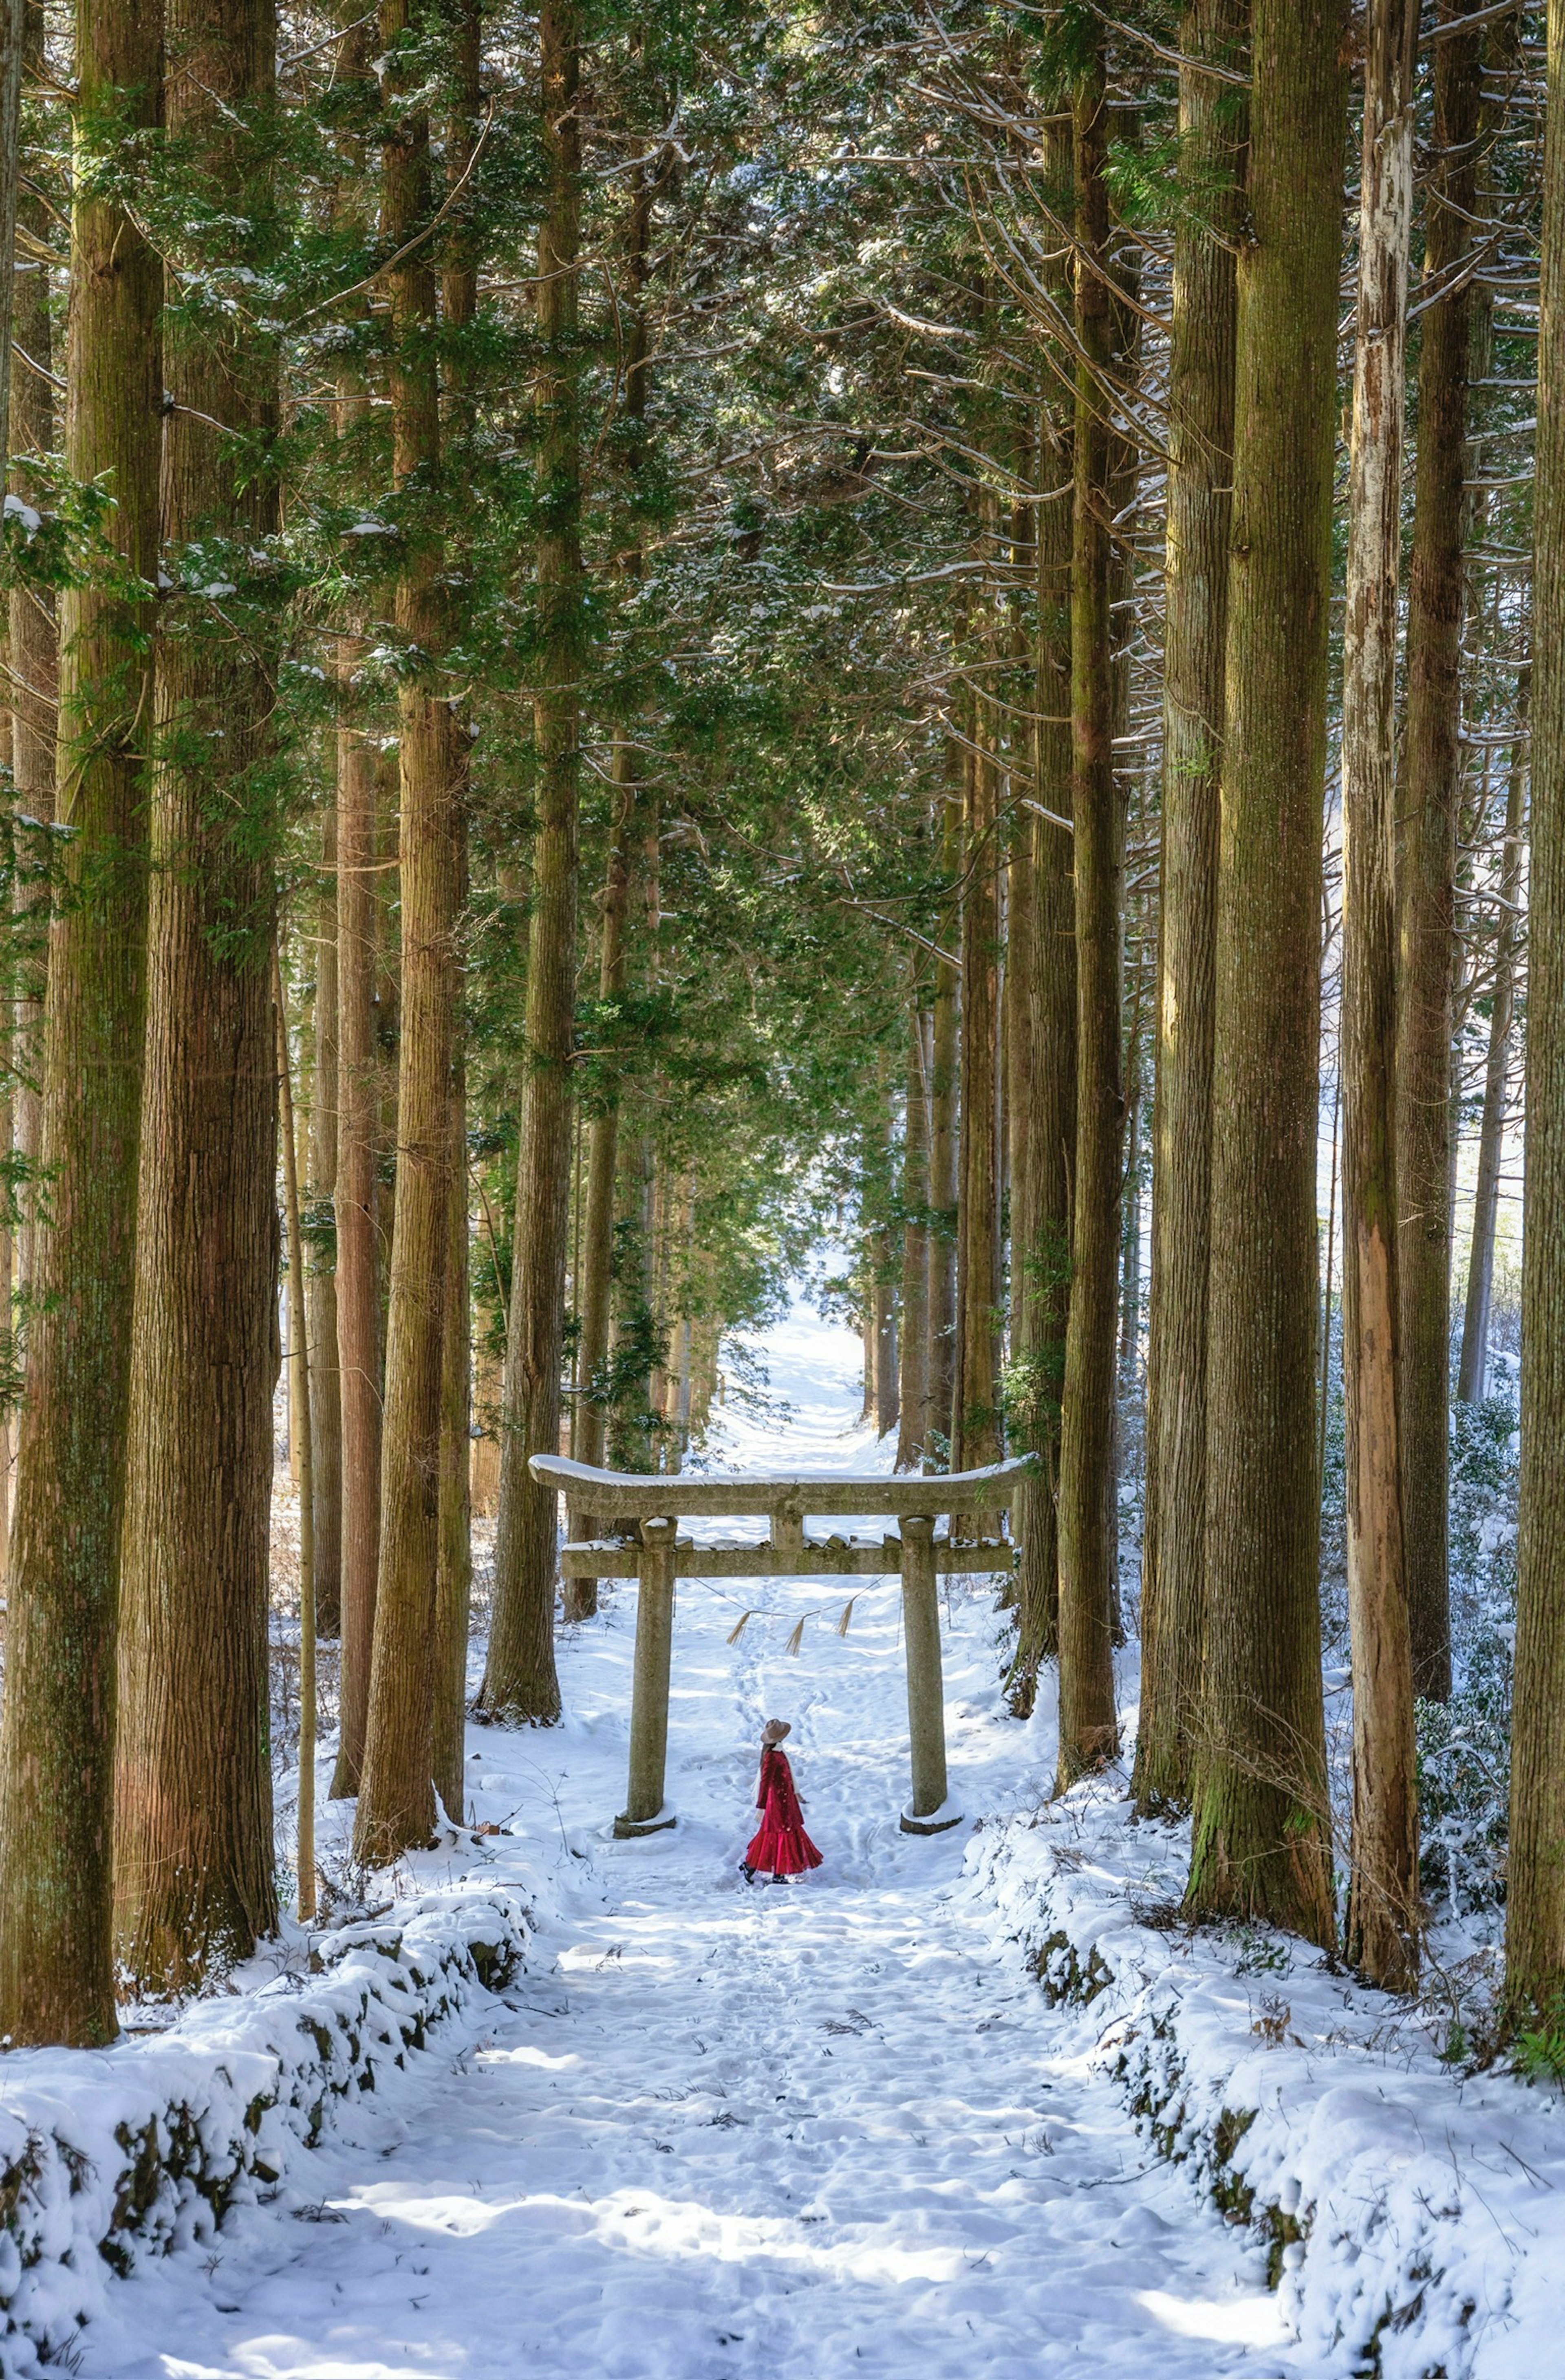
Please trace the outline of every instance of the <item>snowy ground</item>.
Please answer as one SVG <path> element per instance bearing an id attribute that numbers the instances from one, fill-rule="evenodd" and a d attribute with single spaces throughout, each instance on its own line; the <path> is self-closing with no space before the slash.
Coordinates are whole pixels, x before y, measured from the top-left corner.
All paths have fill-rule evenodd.
<path id="1" fill-rule="evenodd" d="M 995 1949 L 993 1912 L 961 1872 L 969 1828 L 925 1840 L 898 1832 L 908 1781 L 896 1584 L 867 1582 L 845 1638 L 834 1627 L 849 1587 L 819 1581 L 681 1585 L 668 1777 L 676 1832 L 616 1845 L 607 1827 L 622 1803 L 635 1589 L 608 1587 L 603 1616 L 562 1641 L 567 1723 L 546 1733 L 470 1732 L 471 1808 L 512 1830 L 483 1846 L 485 1878 L 524 1880 L 540 1898 L 544 1923 L 528 1974 L 381 2114 L 363 2111 L 308 2162 L 310 2188 L 234 2217 L 212 2253 L 144 2266 L 79 2341 L 80 2372 L 105 2380 L 705 2380 L 718 2374 L 985 2380 L 1093 2367 L 1139 2380 L 1291 2379 L 1330 2370 L 1289 2347 L 1256 2252 L 1139 2144 L 1111 2083 L 1082 2055 L 1079 2025 L 1049 2010 L 1015 1954 Z M 774 1387 L 795 1409 L 784 1428 L 731 1419 L 722 1466 L 880 1471 L 890 1460 L 857 1426 L 858 1342 L 798 1308 L 768 1343 Z M 969 1819 L 1038 1801 L 1052 1767 L 1052 1713 L 1023 1728 L 1000 1715 L 989 1595 L 956 1585 L 945 1649 L 952 1786 Z M 746 1887 L 739 1876 L 762 1718 L 792 1718 L 790 1751 L 825 1868 L 795 1885 Z M 414 1862 L 420 1882 L 452 1874 L 450 1852 Z M 745 1590 L 764 1610 L 728 1645 Z M 806 1612 L 802 1650 L 783 1649 Z"/>

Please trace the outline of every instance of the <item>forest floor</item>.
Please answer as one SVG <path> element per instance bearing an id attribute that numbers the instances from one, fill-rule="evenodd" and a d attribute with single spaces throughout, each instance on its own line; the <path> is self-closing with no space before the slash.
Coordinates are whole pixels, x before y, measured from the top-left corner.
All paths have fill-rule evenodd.
<path id="1" fill-rule="evenodd" d="M 470 1814 L 510 1831 L 408 1864 L 418 1887 L 464 1875 L 528 1888 L 541 1925 L 526 1973 L 376 2107 L 358 2108 L 308 2162 L 309 2187 L 234 2215 L 211 2252 L 145 2264 L 79 2340 L 79 2372 L 106 2380 L 691 2380 L 765 2373 L 780 2380 L 940 2380 L 1098 2369 L 1138 2380 L 1280 2379 L 1326 2370 L 1290 2347 L 1256 2249 L 1145 2148 L 1068 2012 L 1052 2013 L 962 1864 L 971 1828 L 922 1840 L 898 1831 L 908 1779 L 896 1585 L 870 1582 L 841 1636 L 842 1585 L 756 1582 L 758 1614 L 729 1645 L 743 1603 L 738 1584 L 680 1587 L 669 1767 L 676 1831 L 622 1845 L 608 1831 L 623 1793 L 635 1591 L 610 1585 L 600 1619 L 562 1635 L 565 1724 L 536 1734 L 470 1730 Z M 858 1342 L 797 1307 L 765 1348 L 783 1421 L 729 1413 L 711 1456 L 723 1466 L 878 1472 L 891 1458 L 856 1422 Z M 992 1591 L 953 1582 L 945 1671 L 953 1795 L 969 1819 L 1035 1806 L 1050 1781 L 1052 1712 L 1023 1727 L 1004 1717 L 998 1692 Z M 743 1882 L 758 1729 L 770 1714 L 793 1720 L 789 1749 L 825 1866 L 792 1885 Z M 798 1655 L 784 1645 L 807 1613 Z"/>

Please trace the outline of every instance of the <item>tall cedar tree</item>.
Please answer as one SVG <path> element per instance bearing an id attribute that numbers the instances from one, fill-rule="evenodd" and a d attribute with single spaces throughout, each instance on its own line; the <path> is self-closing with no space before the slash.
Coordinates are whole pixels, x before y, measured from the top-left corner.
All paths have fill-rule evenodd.
<path id="1" fill-rule="evenodd" d="M 346 632 L 337 641 L 337 678 L 345 713 L 336 735 L 337 988 L 337 1170 L 334 1199 L 338 1370 L 342 1439 L 341 1543 L 339 1571 L 341 1644 L 339 1749 L 332 1791 L 340 1796 L 357 1793 L 362 1767 L 368 1710 L 380 1541 L 382 1390 L 379 1230 L 377 1210 L 378 1062 L 375 990 L 377 927 L 378 747 L 354 716 L 354 681 L 367 651 L 362 637 Z M 362 146 L 358 127 L 377 104 L 372 63 L 375 27 L 354 0 L 345 0 L 346 25 L 334 62 L 337 85 L 354 100 L 346 143 L 349 171 L 338 209 L 346 229 L 369 230 L 353 221 Z M 337 433 L 349 442 L 360 435 L 370 412 L 370 392 L 356 362 L 338 374 L 335 408 Z"/>
<path id="2" fill-rule="evenodd" d="M 50 1181 L 50 1219 L 40 1236 L 19 1439 L 11 1551 L 6 1688 L 0 1730 L 0 2032 L 16 2043 L 103 2043 L 115 2034 L 112 1962 L 112 1792 L 119 1561 L 124 1502 L 145 991 L 147 830 L 143 724 L 150 712 L 150 597 L 156 579 L 163 390 L 161 261 L 113 193 L 122 127 L 139 132 L 156 124 L 161 106 L 162 16 L 129 0 L 79 0 L 65 458 L 78 482 L 105 481 L 115 501 L 106 525 L 115 557 L 62 597 L 57 817 L 72 828 L 51 937 L 41 1150 Z"/>
<path id="3" fill-rule="evenodd" d="M 354 1845 L 358 1856 L 380 1863 L 431 1839 L 435 1821 L 433 1770 L 443 1342 L 455 1154 L 451 1095 L 458 979 L 455 957 L 460 898 L 455 817 L 455 723 L 439 675 L 446 632 L 441 539 L 431 514 L 440 488 L 441 431 L 436 334 L 438 280 L 426 231 L 434 207 L 424 67 L 416 52 L 425 27 L 408 0 L 382 0 L 380 19 L 386 106 L 381 235 L 392 257 L 390 387 L 394 485 L 404 502 L 394 614 L 401 656 L 397 692 L 400 916 L 400 1017 L 396 1117 L 396 1190 L 390 1273 L 382 1450 L 382 1517 L 370 1695 Z"/>
<path id="4" fill-rule="evenodd" d="M 1565 615 L 1565 0 L 1550 0 L 1547 15 L 1547 112 L 1545 135 L 1534 575 L 1536 635 L 1532 693 L 1533 805 L 1531 844 L 1518 1600 L 1507 1908 L 1507 1994 L 1517 2022 L 1538 2013 L 1556 2025 L 1565 1989 L 1565 645 L 1554 631 Z"/>
<path id="5" fill-rule="evenodd" d="M 901 1194 L 903 1230 L 897 1471 L 916 1471 L 921 1463 L 928 1391 L 928 1155 L 925 1007 L 916 974 L 910 987 L 907 1008 L 908 1038 Z"/>
<path id="6" fill-rule="evenodd" d="M 1256 0 L 1253 17 L 1248 237 L 1238 258 L 1233 495 L 1215 974 L 1212 1221 L 1207 1386 L 1207 1623 L 1189 1899 L 1192 1908 L 1265 1916 L 1328 1944 L 1334 1935 L 1319 1642 L 1317 1498 L 1313 1423 L 1317 1269 L 1315 1187 L 1318 1069 L 1320 929 L 1338 284 L 1341 237 L 1344 15 L 1340 0 Z"/>
<path id="7" fill-rule="evenodd" d="M 1114 1382 L 1123 1107 L 1120 1015 L 1122 831 L 1113 763 L 1113 674 L 1110 636 L 1113 290 L 1110 278 L 1106 156 L 1110 120 L 1102 33 L 1096 30 L 1074 97 L 1076 201 L 1075 322 L 1077 350 L 1072 610 L 1073 839 L 1076 972 L 1077 1082 L 1072 1272 L 1063 1388 L 1059 1500 L 1060 1785 L 1112 1757 L 1118 1742 L 1111 1649 L 1117 1548 L 1110 1516 L 1114 1438 Z"/>
<path id="8" fill-rule="evenodd" d="M 1462 761 L 1460 666 L 1462 610 L 1467 403 L 1474 287 L 1467 271 L 1476 199 L 1483 31 L 1448 30 L 1467 12 L 1466 0 L 1440 0 L 1441 38 L 1435 47 L 1433 129 L 1423 282 L 1436 296 L 1422 310 L 1416 450 L 1416 484 L 1406 646 L 1406 720 L 1399 795 L 1396 1163 L 1398 1196 L 1399 1405 L 1404 1533 L 1415 1692 L 1444 1700 L 1451 1686 L 1448 1526 L 1451 1108 L 1449 1093 L 1452 1030 L 1456 832 Z"/>
<path id="9" fill-rule="evenodd" d="M 971 745 L 965 753 L 961 955 L 962 965 L 958 1154 L 956 1303 L 950 1458 L 953 1471 L 973 1468 L 996 1461 L 1000 1451 L 998 1397 L 998 1152 L 996 1145 L 996 1090 L 999 917 L 998 824 L 998 767 L 988 706 L 980 700 L 973 708 Z M 983 1536 L 998 1527 L 992 1515 L 977 1512 L 960 1517 L 960 1527 Z"/>
<path id="10" fill-rule="evenodd" d="M 164 569 L 173 587 L 160 612 L 155 673 L 148 1007 L 120 1656 L 115 1859 L 116 1939 L 125 1968 L 145 1990 L 183 1991 L 251 1951 L 275 1921 L 267 1675 L 277 1105 L 273 999 L 275 652 L 265 551 L 276 526 L 276 346 L 241 315 L 188 301 L 168 321 L 164 375 L 173 403 L 163 444 Z M 274 83 L 274 13 L 269 0 L 170 0 L 164 115 L 173 161 L 247 230 L 251 254 L 209 260 L 220 274 L 233 260 L 263 268 L 274 222 L 268 156 Z"/>
<path id="11" fill-rule="evenodd" d="M 1023 1481 L 1012 1513 L 1019 1544 L 1018 1633 L 1009 1693 L 1012 1708 L 1022 1717 L 1033 1709 L 1039 1664 L 1058 1652 L 1058 1490 L 1061 1409 L 1070 1282 L 1070 1194 L 1074 1171 L 1076 1087 L 1075 958 L 1072 847 L 1071 623 L 1074 379 L 1060 339 L 1046 338 L 1039 427 L 1039 504 L 1035 532 L 1037 613 L 1034 677 L 1033 808 L 1023 812 L 1026 897 L 1008 949 L 1007 966 L 1019 974 L 1011 1102 L 1012 1366 L 1013 1451 L 1037 1452 L 1040 1467 Z M 1069 189 L 1074 170 L 1070 125 L 1056 119 L 1044 129 L 1044 169 L 1050 189 Z M 1051 295 L 1061 318 L 1069 317 L 1070 297 L 1062 253 L 1051 278 Z"/>
<path id="12" fill-rule="evenodd" d="M 954 1374 L 955 1274 L 959 1148 L 956 1107 L 958 1069 L 960 968 L 952 953 L 960 929 L 954 893 L 944 906 L 940 928 L 940 955 L 936 960 L 930 1036 L 928 1159 L 929 1207 L 926 1384 L 925 1468 L 939 1468 L 941 1450 L 950 1451 Z M 938 812 L 941 875 L 953 886 L 961 867 L 961 754 L 953 738 L 946 747 L 947 789 Z"/>
<path id="13" fill-rule="evenodd" d="M 1193 191 L 1175 235 L 1171 358 L 1159 971 L 1153 1112 L 1153 1172 L 1142 1626 L 1142 1690 L 1134 1783 L 1143 1812 L 1187 1802 L 1202 1658 L 1206 1548 L 1207 1327 L 1209 1274 L 1214 959 L 1219 840 L 1219 790 L 1231 508 L 1236 239 L 1244 159 L 1244 110 L 1238 94 L 1195 61 L 1235 67 L 1249 14 L 1242 0 L 1195 0 L 1183 15 L 1180 87 L 1181 162 Z"/>
<path id="14" fill-rule="evenodd" d="M 561 1713 L 553 1640 L 556 1497 L 529 1475 L 529 1457 L 558 1449 L 572 1147 L 571 1117 L 579 827 L 579 685 L 585 625 L 581 551 L 580 356 L 577 334 L 581 190 L 578 12 L 570 0 L 548 0 L 540 14 L 542 132 L 550 176 L 548 208 L 539 240 L 538 334 L 540 352 L 534 398 L 539 427 L 537 584 L 540 648 L 534 709 L 538 777 L 515 1245 L 503 1393 L 502 1468 L 490 1650 L 479 1706 L 485 1718 L 507 1723 L 554 1722 Z"/>
<path id="15" fill-rule="evenodd" d="M 58 642 L 54 600 L 37 586 L 18 585 L 9 600 L 13 783 L 18 814 L 47 824 L 54 818 L 56 766 L 55 708 L 58 690 Z M 35 255 L 18 259 L 14 276 L 14 342 L 10 375 L 12 462 L 9 488 L 35 506 L 45 501 L 32 471 L 16 458 L 50 455 L 56 444 L 53 372 L 55 340 L 50 304 L 49 270 Z M 42 1111 L 37 1087 L 41 1074 L 46 935 L 36 929 L 46 909 L 47 894 L 28 897 L 28 932 L 21 951 L 13 1057 L 18 1077 L 14 1093 L 16 1153 L 28 1171 L 18 1186 L 21 1215 L 17 1285 L 25 1297 L 32 1283 Z M 41 248 L 49 230 L 49 204 L 42 191 L 22 194 L 18 221 Z M 41 74 L 44 55 L 44 18 L 41 0 L 29 0 L 26 32 L 29 72 Z"/>
<path id="16" fill-rule="evenodd" d="M 308 1274 L 309 1376 L 310 1383 L 316 1608 L 319 1635 L 334 1639 L 340 1634 L 342 1473 L 341 1399 L 335 1269 L 332 1257 L 318 1255 Z M 334 1211 L 338 1151 L 339 1023 L 335 806 L 330 798 L 324 806 L 321 825 L 321 877 L 315 914 L 314 1082 L 308 1141 L 309 1194 L 316 1208 Z"/>
<path id="17" fill-rule="evenodd" d="M 1506 1120 L 1520 936 L 1527 789 L 1529 780 L 1527 725 L 1530 704 L 1531 666 L 1523 662 L 1517 686 L 1517 736 L 1510 771 L 1499 886 L 1500 912 L 1497 932 L 1491 1012 L 1475 1178 L 1472 1235 L 1457 1389 L 1459 1399 L 1474 1403 L 1486 1394 L 1488 1335 L 1501 1161 Z"/>
<path id="18" fill-rule="evenodd" d="M 466 1701 L 472 1573 L 471 1508 L 472 1335 L 468 1222 L 466 1017 L 460 996 L 465 957 L 460 933 L 453 953 L 454 1044 L 449 1087 L 451 1162 L 439 1452 L 439 1548 L 436 1580 L 433 1739 L 433 1779 L 449 1816 L 460 1823 L 465 1803 Z M 479 245 L 474 224 L 459 216 L 447 239 L 440 281 L 445 335 L 446 421 L 455 438 L 471 437 L 477 416 L 469 346 L 477 310 Z M 457 0 L 452 109 L 446 148 L 448 205 L 457 206 L 477 162 L 482 88 L 480 10 L 477 0 Z M 472 739 L 469 722 L 453 712 L 451 821 L 458 917 L 465 915 L 469 892 L 468 808 Z"/>
<path id="19" fill-rule="evenodd" d="M 1413 193 L 1413 112 L 1418 14 L 1416 0 L 1372 0 L 1367 13 L 1343 683 L 1343 1273 L 1347 1560 L 1353 1676 L 1353 1811 L 1348 1950 L 1371 1979 L 1391 1989 L 1409 1985 L 1416 1973 L 1416 1815 L 1413 1694 L 1398 1415 L 1397 1194 L 1394 1128 L 1396 658 L 1408 269 Z"/>

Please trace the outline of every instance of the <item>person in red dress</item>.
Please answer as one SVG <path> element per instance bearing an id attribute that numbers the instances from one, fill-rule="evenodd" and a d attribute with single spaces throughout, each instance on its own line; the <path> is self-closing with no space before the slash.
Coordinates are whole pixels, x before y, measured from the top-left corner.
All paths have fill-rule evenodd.
<path id="1" fill-rule="evenodd" d="M 787 1721 L 770 1719 L 764 1726 L 757 1805 L 763 1812 L 762 1822 L 746 1852 L 742 1867 L 747 1879 L 761 1871 L 777 1878 L 801 1874 L 822 1864 L 822 1855 L 804 1829 L 800 1804 L 789 1762 L 780 1744 L 791 1730 Z"/>

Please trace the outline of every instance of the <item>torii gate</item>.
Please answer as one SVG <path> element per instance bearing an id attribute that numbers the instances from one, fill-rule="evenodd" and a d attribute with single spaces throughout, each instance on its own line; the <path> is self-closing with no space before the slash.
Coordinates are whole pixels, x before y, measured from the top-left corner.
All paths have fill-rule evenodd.
<path id="1" fill-rule="evenodd" d="M 646 1836 L 676 1824 L 663 1805 L 675 1579 L 898 1575 L 902 1577 L 913 1797 L 900 1822 L 904 1832 L 929 1835 L 960 1824 L 960 1814 L 949 1813 L 937 1575 L 1010 1570 L 1016 1548 L 1003 1537 L 964 1540 L 934 1536 L 936 1516 L 1008 1511 L 1020 1480 L 1037 1466 L 1033 1454 L 962 1474 L 867 1478 L 754 1477 L 622 1474 L 539 1453 L 528 1465 L 539 1482 L 556 1487 L 601 1522 L 638 1522 L 640 1536 L 568 1543 L 561 1557 L 564 1576 L 637 1578 L 638 1587 L 626 1808 L 613 1822 L 617 1838 Z M 676 1533 L 680 1517 L 765 1515 L 771 1524 L 766 1543 L 700 1546 Z M 902 1522 L 902 1533 L 878 1541 L 806 1537 L 805 1516 L 888 1512 Z"/>

